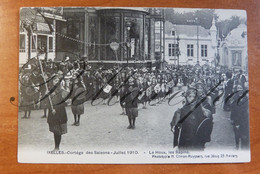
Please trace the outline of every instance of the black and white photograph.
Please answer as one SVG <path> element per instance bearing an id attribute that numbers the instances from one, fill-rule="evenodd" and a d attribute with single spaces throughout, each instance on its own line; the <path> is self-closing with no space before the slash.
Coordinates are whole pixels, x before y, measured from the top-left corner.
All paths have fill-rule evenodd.
<path id="1" fill-rule="evenodd" d="M 247 35 L 247 16 L 245 10 L 177 8 L 111 7 L 25 7 L 20 9 L 19 32 L 19 97 L 18 130 L 18 163 L 72 163 L 95 164 L 202 163 L 233 163 L 250 162 L 249 111 L 248 58 Z"/>

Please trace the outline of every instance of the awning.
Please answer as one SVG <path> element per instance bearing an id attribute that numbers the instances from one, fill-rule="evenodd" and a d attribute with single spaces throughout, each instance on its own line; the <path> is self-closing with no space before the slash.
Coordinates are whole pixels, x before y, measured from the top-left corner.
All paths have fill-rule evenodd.
<path id="1" fill-rule="evenodd" d="M 36 23 L 37 31 L 38 32 L 42 33 L 51 34 L 51 32 L 48 24 L 44 23 Z M 52 25 L 51 25 L 52 27 L 54 26 Z"/>

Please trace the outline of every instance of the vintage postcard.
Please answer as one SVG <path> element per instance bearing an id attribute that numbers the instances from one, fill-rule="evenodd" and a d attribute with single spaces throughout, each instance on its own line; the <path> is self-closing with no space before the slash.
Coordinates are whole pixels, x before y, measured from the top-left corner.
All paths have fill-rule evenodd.
<path id="1" fill-rule="evenodd" d="M 95 163 L 116 164 L 167 163 L 223 163 L 250 162 L 249 113 L 248 86 L 247 20 L 246 11 L 240 10 L 204 9 L 109 7 L 26 7 L 20 9 L 19 52 L 19 95 L 18 134 L 18 163 L 82 163 L 91 164 Z"/>

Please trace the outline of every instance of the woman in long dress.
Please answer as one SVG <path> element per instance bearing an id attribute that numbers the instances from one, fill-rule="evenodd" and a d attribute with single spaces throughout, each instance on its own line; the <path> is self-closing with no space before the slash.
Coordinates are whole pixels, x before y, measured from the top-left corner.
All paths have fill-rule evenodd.
<path id="1" fill-rule="evenodd" d="M 149 93 L 147 93 L 147 90 L 149 87 L 146 77 L 145 79 L 144 77 L 143 82 L 143 94 L 144 92 L 142 99 L 141 99 L 143 102 L 143 109 L 147 109 L 146 104 L 147 106 L 147 102 L 149 101 Z"/>
<path id="2" fill-rule="evenodd" d="M 158 79 L 156 82 L 155 86 L 154 87 L 155 100 L 157 100 L 156 103 L 157 104 L 161 104 L 160 100 L 161 98 L 161 81 L 160 80 L 162 79 Z"/>
<path id="3" fill-rule="evenodd" d="M 112 86 L 108 83 L 109 79 L 110 81 L 108 73 L 106 70 L 103 74 L 102 79 L 102 83 L 101 83 L 103 88 L 101 94 L 100 92 L 100 96 L 103 100 L 103 105 L 107 105 L 108 99 L 110 97 Z"/>
<path id="4" fill-rule="evenodd" d="M 74 116 L 74 123 L 71 125 L 75 126 L 79 126 L 80 124 L 80 117 L 83 113 L 84 115 L 84 98 L 81 98 L 82 95 L 84 95 L 84 91 L 86 91 L 86 88 L 81 77 L 82 76 L 78 77 L 78 73 L 75 73 L 73 76 L 73 81 L 72 83 L 73 89 L 71 97 L 72 101 L 71 105 L 71 109 Z"/>
<path id="5" fill-rule="evenodd" d="M 54 90 L 51 95 L 52 105 L 53 103 L 53 109 L 49 104 L 48 111 L 49 109 L 48 115 L 47 122 L 49 125 L 49 131 L 53 133 L 54 134 L 54 138 L 55 146 L 54 151 L 60 150 L 59 149 L 62 135 L 67 133 L 67 114 L 65 108 L 66 105 L 63 97 L 62 96 L 62 89 L 60 81 L 60 78 L 57 76 L 53 78 L 52 85 Z"/>
<path id="6" fill-rule="evenodd" d="M 139 92 L 140 92 L 138 87 L 133 77 L 130 77 L 128 80 L 128 81 L 125 88 L 127 94 L 125 99 L 124 102 L 126 110 L 126 115 L 128 116 L 129 126 L 128 125 L 127 129 L 135 129 L 136 116 L 137 118 L 138 116 L 138 98 Z"/>
<path id="7" fill-rule="evenodd" d="M 31 110 L 35 109 L 34 108 L 34 99 L 37 93 L 38 93 L 34 86 L 35 85 L 31 82 L 30 77 L 28 74 L 26 74 L 22 76 L 22 79 L 20 88 L 22 100 L 20 107 L 24 110 L 25 114 L 22 118 L 24 119 L 24 118 L 28 119 L 30 118 Z"/>
<path id="8" fill-rule="evenodd" d="M 151 105 L 151 106 L 155 106 L 156 104 L 156 99 L 158 98 L 159 86 L 157 83 L 157 81 L 155 77 L 153 77 L 151 83 L 151 91 L 150 98 L 150 102 L 154 101 Z"/>

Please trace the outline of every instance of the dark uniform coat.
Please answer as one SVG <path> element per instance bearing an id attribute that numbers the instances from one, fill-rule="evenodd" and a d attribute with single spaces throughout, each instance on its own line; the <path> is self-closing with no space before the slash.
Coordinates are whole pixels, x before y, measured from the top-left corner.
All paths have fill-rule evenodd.
<path id="1" fill-rule="evenodd" d="M 198 150 L 202 150 L 204 147 L 206 140 L 198 134 L 198 130 L 202 122 L 207 118 L 205 115 L 201 106 L 198 106 L 196 109 L 192 110 L 192 108 L 194 108 L 189 105 L 184 105 L 182 108 L 176 111 L 172 120 L 171 125 L 172 129 L 175 125 L 174 140 L 174 146 L 178 146 L 179 149 Z"/>

